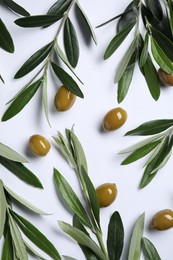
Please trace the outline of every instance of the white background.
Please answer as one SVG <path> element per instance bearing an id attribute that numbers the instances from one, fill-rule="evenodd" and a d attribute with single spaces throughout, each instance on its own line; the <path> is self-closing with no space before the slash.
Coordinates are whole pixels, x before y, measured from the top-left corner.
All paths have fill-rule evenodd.
<path id="1" fill-rule="evenodd" d="M 125 234 L 125 244 L 122 259 L 126 260 L 131 232 L 135 222 L 140 215 L 145 211 L 145 222 L 144 235 L 153 242 L 163 260 L 169 260 L 173 258 L 173 249 L 172 244 L 173 230 L 161 232 L 149 230 L 152 217 L 157 211 L 167 208 L 173 209 L 172 169 L 173 157 L 145 189 L 139 191 L 138 186 L 142 176 L 145 159 L 127 166 L 119 166 L 124 157 L 116 153 L 143 138 L 137 137 L 122 137 L 126 132 L 149 120 L 173 118 L 172 106 L 173 92 L 172 88 L 162 89 L 159 101 L 154 101 L 151 97 L 144 79 L 136 67 L 130 90 L 125 100 L 119 105 L 128 112 L 128 119 L 123 127 L 116 131 L 109 133 L 104 133 L 101 129 L 102 120 L 106 112 L 113 108 L 118 106 L 116 96 L 117 86 L 112 83 L 118 62 L 129 45 L 131 35 L 127 40 L 107 62 L 102 59 L 106 47 L 115 34 L 116 28 L 116 22 L 112 22 L 104 27 L 95 30 L 98 41 L 97 47 L 92 41 L 86 40 L 77 21 L 75 11 L 71 10 L 70 17 L 76 27 L 80 44 L 80 57 L 76 72 L 85 84 L 81 87 L 85 96 L 84 100 L 78 98 L 74 106 L 69 111 L 61 113 L 56 112 L 53 103 L 55 93 L 61 84 L 50 71 L 48 85 L 50 119 L 52 127 L 48 125 L 44 116 L 41 100 L 41 92 L 38 92 L 20 114 L 8 121 L 0 123 L 0 141 L 14 149 L 27 158 L 31 162 L 27 166 L 38 176 L 44 187 L 43 191 L 25 184 L 1 166 L 0 171 L 0 177 L 8 187 L 38 207 L 53 215 L 45 217 L 38 216 L 27 211 L 23 208 L 16 208 L 17 212 L 28 219 L 44 233 L 53 243 L 61 255 L 69 255 L 79 260 L 85 259 L 78 245 L 62 232 L 57 224 L 57 220 L 62 220 L 71 223 L 72 215 L 59 200 L 53 180 L 53 167 L 57 168 L 69 182 L 80 198 L 82 197 L 80 191 L 76 175 L 59 153 L 52 137 L 56 135 L 56 131 L 64 132 L 65 128 L 70 128 L 75 123 L 75 131 L 81 142 L 85 151 L 88 163 L 90 177 L 96 187 L 106 182 L 115 182 L 118 189 L 118 195 L 116 200 L 110 207 L 101 209 L 101 220 L 104 236 L 106 242 L 107 226 L 111 214 L 116 210 L 120 212 L 124 224 Z M 12 22 L 19 17 L 5 8 L 0 7 L 0 16 L 6 24 L 13 37 L 15 45 L 15 54 L 6 53 L 0 49 L 0 71 L 7 84 L 0 84 L 0 117 L 7 110 L 6 102 L 29 81 L 37 69 L 23 78 L 18 80 L 13 79 L 16 72 L 24 62 L 36 51 L 47 43 L 51 41 L 56 33 L 59 22 L 46 29 L 24 29 L 17 26 Z M 89 1 L 79 0 L 94 27 L 117 14 L 121 13 L 129 2 L 128 0 L 120 1 L 101 1 L 97 0 Z M 36 158 L 29 152 L 27 143 L 30 136 L 37 133 L 43 135 L 51 142 L 52 147 L 48 155 L 43 158 Z M 26 8 L 32 15 L 45 14 L 54 1 L 33 1 L 20 0 L 16 1 Z M 46 259 L 50 259 L 46 254 L 41 253 Z"/>

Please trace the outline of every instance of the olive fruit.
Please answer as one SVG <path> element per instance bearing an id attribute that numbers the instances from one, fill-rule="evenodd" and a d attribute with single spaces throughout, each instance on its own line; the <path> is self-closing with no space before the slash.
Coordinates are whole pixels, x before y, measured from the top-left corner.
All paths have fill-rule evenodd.
<path id="1" fill-rule="evenodd" d="M 166 86 L 173 86 L 173 74 L 169 74 L 165 72 L 160 68 L 158 71 L 159 78 L 162 84 Z"/>
<path id="2" fill-rule="evenodd" d="M 173 227 L 173 211 L 168 209 L 163 209 L 165 210 L 162 210 L 155 214 L 152 220 L 152 222 L 151 226 L 153 229 L 160 230 L 165 230 L 169 229 Z"/>
<path id="3" fill-rule="evenodd" d="M 103 120 L 102 126 L 103 124 L 103 129 L 107 131 L 111 131 L 115 130 L 119 128 L 126 122 L 127 116 L 127 112 L 123 109 L 119 107 L 115 108 L 109 111 L 105 116 Z"/>
<path id="4" fill-rule="evenodd" d="M 113 203 L 113 202 L 115 199 L 117 195 L 117 188 L 115 184 L 111 183 L 107 183 L 103 184 L 96 188 L 96 192 L 100 208 L 101 207 L 106 207 Z"/>
<path id="5" fill-rule="evenodd" d="M 65 86 L 61 86 L 58 90 L 55 96 L 54 103 L 57 111 L 66 111 L 71 108 L 74 103 L 76 99 L 76 96 L 68 90 Z"/>
<path id="6" fill-rule="evenodd" d="M 50 145 L 49 141 L 44 137 L 40 135 L 36 134 L 34 135 L 32 135 L 29 140 L 29 147 L 32 153 L 36 155 L 41 157 L 46 155 L 49 151 L 51 146 Z"/>

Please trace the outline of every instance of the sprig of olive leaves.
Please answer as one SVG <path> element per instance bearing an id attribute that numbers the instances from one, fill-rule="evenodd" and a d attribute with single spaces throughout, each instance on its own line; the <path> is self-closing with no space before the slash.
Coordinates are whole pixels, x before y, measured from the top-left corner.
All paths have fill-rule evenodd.
<path id="1" fill-rule="evenodd" d="M 44 109 L 45 115 L 48 122 L 49 123 L 48 103 L 47 92 L 48 68 L 51 66 L 55 74 L 65 87 L 77 96 L 83 98 L 83 94 L 78 84 L 71 75 L 66 72 L 63 68 L 59 66 L 58 62 L 53 61 L 53 57 L 55 52 L 58 57 L 68 68 L 77 79 L 79 81 L 83 84 L 82 82 L 75 73 L 74 70 L 78 62 L 79 56 L 79 45 L 76 31 L 74 26 L 69 16 L 70 11 L 73 7 L 77 8 L 82 18 L 86 24 L 95 43 L 96 43 L 96 37 L 93 30 L 90 22 L 84 11 L 77 0 L 59 0 L 52 6 L 51 6 L 46 15 L 39 15 L 26 17 L 18 19 L 14 22 L 18 25 L 25 28 L 32 27 L 32 28 L 37 27 L 47 28 L 54 23 L 60 20 L 61 21 L 56 34 L 53 40 L 33 54 L 22 66 L 17 72 L 14 79 L 19 79 L 29 73 L 42 63 L 43 63 L 42 67 L 38 71 L 32 79 L 18 92 L 16 96 L 11 99 L 8 103 L 12 103 L 10 105 L 2 117 L 2 121 L 8 120 L 20 112 L 25 106 L 32 98 L 38 90 L 38 89 L 42 88 L 42 92 Z M 63 30 L 65 54 L 61 48 L 58 42 L 60 33 Z"/>
<path id="2" fill-rule="evenodd" d="M 11 35 L 5 24 L 0 17 L 0 48 L 1 48 L 7 52 L 12 53 L 14 53 L 15 48 L 14 47 L 14 43 Z M 13 1 L 11 0 L 2 0 L 1 4 L 2 3 L 8 8 L 14 12 L 23 16 L 28 16 L 30 15 L 24 8 Z M 4 84 L 4 80 L 0 74 L 0 79 Z"/>
<path id="3" fill-rule="evenodd" d="M 86 259 L 118 260 L 120 259 L 124 245 L 124 229 L 122 220 L 119 212 L 115 211 L 111 216 L 108 227 L 107 241 L 107 245 L 105 248 L 102 237 L 102 231 L 100 223 L 100 210 L 96 193 L 94 186 L 88 175 L 87 163 L 85 153 L 79 140 L 75 134 L 73 128 L 72 130 L 66 129 L 66 138 L 59 132 L 54 138 L 60 150 L 70 164 L 75 170 L 79 178 L 79 182 L 85 202 L 85 205 L 82 204 L 72 188 L 66 180 L 57 169 L 54 169 L 54 178 L 59 194 L 74 214 L 73 220 L 73 224 L 71 225 L 62 221 L 58 221 L 60 228 L 77 242 L 85 255 Z M 132 235 L 129 248 L 128 260 L 136 259 L 140 259 L 142 250 L 147 259 L 156 260 L 160 260 L 159 254 L 153 244 L 147 239 L 143 237 L 144 221 L 144 214 L 142 214 L 136 222 Z M 92 238 L 93 233 L 97 237 L 98 245 Z M 87 231 L 90 230 L 91 234 Z"/>
<path id="4" fill-rule="evenodd" d="M 138 63 L 141 72 L 145 78 L 150 92 L 153 99 L 158 100 L 160 93 L 160 83 L 156 67 L 153 62 L 153 58 L 157 65 L 169 74 L 173 73 L 173 32 L 173 21 L 172 17 L 173 13 L 173 5 L 171 0 L 163 0 L 164 7 L 161 5 L 160 0 L 133 0 L 122 13 L 97 27 L 100 27 L 119 18 L 117 25 L 117 33 L 108 46 L 105 52 L 104 57 L 105 60 L 109 58 L 123 42 L 135 26 L 134 38 L 128 49 L 125 53 L 117 68 L 116 74 L 114 79 L 114 83 L 118 83 L 117 99 L 119 103 L 123 101 L 127 94 L 132 80 L 136 63 Z M 140 30 L 140 20 L 142 19 L 146 32 L 144 37 Z M 151 46 L 151 51 L 149 51 L 149 46 Z"/>
<path id="5" fill-rule="evenodd" d="M 130 153 L 130 155 L 120 164 L 126 165 L 136 161 L 142 158 L 148 154 L 150 154 L 150 156 L 144 165 L 145 169 L 140 184 L 140 188 L 143 188 L 151 182 L 161 168 L 163 168 L 171 156 L 172 152 L 173 140 L 173 119 L 161 119 L 159 120 L 155 120 L 147 122 L 142 124 L 138 127 L 130 131 L 125 134 L 126 136 L 131 135 L 136 135 L 145 136 L 152 135 L 152 136 L 134 145 L 130 146 L 130 147 L 119 152 L 119 154 Z"/>

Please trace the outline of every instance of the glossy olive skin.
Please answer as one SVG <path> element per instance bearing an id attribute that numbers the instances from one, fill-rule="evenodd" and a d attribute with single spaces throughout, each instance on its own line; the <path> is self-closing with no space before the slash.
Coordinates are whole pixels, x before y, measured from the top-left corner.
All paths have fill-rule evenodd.
<path id="1" fill-rule="evenodd" d="M 115 199 L 117 195 L 117 188 L 115 184 L 113 183 L 106 183 L 104 184 L 103 184 L 96 188 L 96 192 L 100 208 L 101 207 L 107 207 L 112 204 Z"/>
<path id="2" fill-rule="evenodd" d="M 159 78 L 162 84 L 166 86 L 173 86 L 173 74 L 168 74 L 165 72 L 160 68 L 158 71 Z"/>
<path id="3" fill-rule="evenodd" d="M 169 229 L 173 227 L 173 211 L 168 209 L 163 209 L 165 210 L 162 210 L 155 214 L 152 220 L 152 222 L 151 226 L 153 229 L 160 230 L 165 230 Z"/>
<path id="4" fill-rule="evenodd" d="M 76 96 L 68 90 L 65 86 L 61 86 L 58 90 L 55 96 L 54 103 L 57 111 L 66 111 L 70 109 L 74 103 L 76 99 Z"/>
<path id="5" fill-rule="evenodd" d="M 44 137 L 40 135 L 36 134 L 30 137 L 29 142 L 28 144 L 31 151 L 34 155 L 42 157 L 46 155 L 49 151 L 51 146 L 47 139 Z"/>
<path id="6" fill-rule="evenodd" d="M 105 116 L 103 120 L 102 126 L 103 124 L 103 129 L 106 131 L 113 131 L 119 128 L 126 122 L 127 118 L 127 112 L 123 109 L 119 107 L 115 108 L 109 111 Z"/>

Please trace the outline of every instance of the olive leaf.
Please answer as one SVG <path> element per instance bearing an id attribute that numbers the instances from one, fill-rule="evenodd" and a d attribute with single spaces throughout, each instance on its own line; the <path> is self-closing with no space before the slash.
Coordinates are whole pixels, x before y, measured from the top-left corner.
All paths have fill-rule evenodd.
<path id="1" fill-rule="evenodd" d="M 34 249 L 27 243 L 25 242 L 27 241 L 24 241 L 26 248 L 29 253 L 30 254 L 35 257 L 42 260 L 46 260 L 46 259 L 42 257 L 39 253 L 34 250 L 36 249 Z"/>
<path id="2" fill-rule="evenodd" d="M 130 243 L 129 253 L 128 256 L 128 260 L 134 259 L 136 260 L 140 260 L 141 251 L 142 235 L 143 237 L 144 222 L 145 214 L 143 213 L 137 220 L 134 227 Z"/>
<path id="3" fill-rule="evenodd" d="M 172 34 L 173 34 L 173 9 L 171 0 L 169 0 L 167 1 L 169 13 L 169 21 Z"/>
<path id="4" fill-rule="evenodd" d="M 120 215 L 116 210 L 112 215 L 109 222 L 108 230 L 107 245 L 109 257 L 110 260 L 119 260 L 121 256 L 124 242 L 124 230 L 122 221 Z"/>
<path id="5" fill-rule="evenodd" d="M 89 248 L 95 253 L 98 258 L 102 260 L 106 260 L 106 258 L 102 251 L 101 250 L 94 241 L 83 232 L 76 228 L 62 221 L 58 221 L 58 223 L 61 229 L 75 240 L 79 243 Z"/>
<path id="6" fill-rule="evenodd" d="M 77 84 L 71 76 L 60 67 L 56 64 L 52 62 L 51 63 L 53 70 L 58 78 L 59 78 L 64 86 L 71 92 L 77 96 L 81 97 L 82 98 L 84 97 L 82 92 Z"/>
<path id="7" fill-rule="evenodd" d="M 42 82 L 42 79 L 40 79 L 30 85 L 19 94 L 13 101 L 9 107 L 4 114 L 1 120 L 4 121 L 6 121 L 10 119 L 20 112 L 26 105 L 31 99 L 37 91 L 39 88 Z"/>
<path id="8" fill-rule="evenodd" d="M 1 48 L 10 53 L 13 53 L 14 51 L 14 44 L 11 36 L 8 30 L 3 22 L 1 18 L 0 19 L 0 48 Z"/>
<path id="9" fill-rule="evenodd" d="M 155 247 L 150 240 L 144 237 L 142 239 L 142 247 L 145 258 L 149 260 L 161 260 L 161 259 Z"/>
<path id="10" fill-rule="evenodd" d="M 48 11 L 48 13 L 46 14 L 52 15 L 63 16 L 65 12 L 68 8 L 70 5 L 72 1 L 73 0 L 59 0 L 57 1 L 52 5 Z"/>
<path id="11" fill-rule="evenodd" d="M 4 157 L 10 160 L 22 163 L 24 163 L 28 162 L 24 157 L 19 154 L 14 150 L 7 146 L 2 143 L 0 143 L 0 156 Z"/>
<path id="12" fill-rule="evenodd" d="M 48 108 L 48 101 L 47 86 L 47 73 L 43 79 L 42 89 L 42 93 L 43 103 L 45 116 L 50 127 L 49 115 Z"/>
<path id="13" fill-rule="evenodd" d="M 161 5 L 159 0 L 151 1 L 153 0 L 145 0 L 145 3 L 146 5 L 155 17 L 159 20 L 161 20 L 163 18 L 163 14 Z"/>
<path id="14" fill-rule="evenodd" d="M 1 164 L 10 171 L 14 174 L 19 178 L 28 184 L 29 184 L 35 187 L 39 188 L 43 188 L 43 187 L 39 179 L 27 168 L 21 163 L 12 161 L 5 158 L 1 156 L 0 157 L 0 164 Z"/>
<path id="15" fill-rule="evenodd" d="M 29 58 L 22 66 L 17 72 L 14 77 L 16 79 L 20 78 L 24 76 L 36 68 L 42 61 L 46 59 L 46 58 L 50 52 L 51 49 L 53 45 L 53 42 L 50 42 L 50 43 L 46 45 L 40 49 Z"/>
<path id="16" fill-rule="evenodd" d="M 0 239 L 1 239 L 3 234 L 4 228 L 6 217 L 6 213 L 7 205 L 5 196 L 4 191 L 3 184 L 1 180 L 0 181 Z"/>
<path id="17" fill-rule="evenodd" d="M 4 80 L 0 74 L 0 80 L 3 82 L 1 83 L 5 83 Z"/>
<path id="18" fill-rule="evenodd" d="M 64 44 L 66 53 L 68 60 L 74 69 L 76 67 L 78 62 L 79 56 L 79 45 L 77 37 L 76 31 L 70 19 L 71 18 L 67 18 L 65 22 L 64 29 Z"/>
<path id="19" fill-rule="evenodd" d="M 30 15 L 28 11 L 26 10 L 21 6 L 12 0 L 3 0 L 4 4 L 6 4 L 8 8 L 9 8 L 16 13 L 19 14 L 23 16 L 28 16 Z"/>
<path id="20" fill-rule="evenodd" d="M 71 187 L 65 179 L 58 171 L 59 170 L 54 169 L 54 176 L 55 182 L 57 186 L 59 192 L 64 200 L 73 212 L 89 227 L 91 227 L 91 224 L 86 212 L 80 201 L 75 193 Z"/>
<path id="21" fill-rule="evenodd" d="M 11 214 L 14 219 L 19 227 L 26 236 L 38 247 L 43 251 L 56 260 L 60 260 L 61 258 L 58 252 L 54 246 L 39 230 L 28 221 L 13 211 L 11 209 Z"/>
<path id="22" fill-rule="evenodd" d="M 21 26 L 19 27 L 30 28 L 39 27 L 43 27 L 51 25 L 61 19 L 62 18 L 61 14 L 60 16 L 56 15 L 34 15 L 36 16 L 31 16 L 20 18 L 14 21 L 16 25 Z"/>
<path id="23" fill-rule="evenodd" d="M 140 57 L 140 62 L 139 60 L 140 67 L 143 67 L 145 64 L 147 60 L 148 56 L 148 51 L 149 37 L 148 33 L 146 32 L 144 43 L 144 44 Z"/>
<path id="24" fill-rule="evenodd" d="M 5 237 L 4 242 L 2 253 L 2 258 L 0 259 L 5 260 L 11 260 L 15 259 L 13 257 L 13 248 L 11 235 L 9 229 L 6 233 Z"/>
<path id="25" fill-rule="evenodd" d="M 133 0 L 127 7 L 124 11 L 124 13 L 121 17 L 119 21 L 118 20 L 117 31 L 119 32 L 124 29 L 128 26 L 129 26 L 130 23 L 135 23 L 136 21 L 137 13 L 136 15 L 135 8 L 134 10 L 135 4 Z"/>

